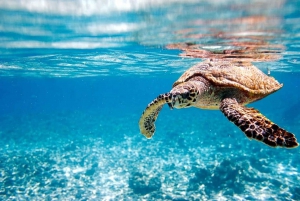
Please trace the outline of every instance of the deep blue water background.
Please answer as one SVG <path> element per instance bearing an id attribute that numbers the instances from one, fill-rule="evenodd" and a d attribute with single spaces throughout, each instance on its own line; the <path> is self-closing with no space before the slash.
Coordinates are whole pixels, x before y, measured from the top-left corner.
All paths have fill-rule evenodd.
<path id="1" fill-rule="evenodd" d="M 95 77 L 71 78 L 42 78 L 20 77 L 4 77 L 0 79 L 1 84 L 0 92 L 2 95 L 0 102 L 1 107 L 0 110 L 2 115 L 51 112 L 68 111 L 76 110 L 81 111 L 100 111 L 104 113 L 112 113 L 115 111 L 120 114 L 133 113 L 141 113 L 147 104 L 159 94 L 166 92 L 170 90 L 174 81 L 181 75 L 179 74 L 172 74 L 174 75 L 152 77 L 142 76 L 111 76 Z M 275 115 L 273 116 L 279 120 L 297 120 L 298 108 L 300 96 L 297 92 L 299 89 L 299 80 L 300 74 L 297 72 L 293 73 L 271 73 L 281 83 L 285 83 L 282 89 L 266 98 L 253 104 L 253 106 L 261 108 L 261 110 L 279 112 L 289 111 L 290 113 L 279 117 Z M 269 102 L 273 104 L 265 104 Z"/>
<path id="2" fill-rule="evenodd" d="M 229 1 L 221 3 L 217 1 L 189 2 L 133 1 L 124 2 L 116 0 L 109 3 L 95 1 L 85 4 L 81 1 L 65 2 L 45 1 L 43 5 L 33 1 L 13 1 L 0 1 L 0 123 L 0 200 L 222 200 L 300 200 L 300 149 L 271 148 L 259 142 L 249 139 L 218 110 L 202 110 L 193 108 L 177 110 L 171 110 L 165 105 L 156 122 L 157 129 L 153 139 L 147 140 L 139 133 L 138 123 L 140 116 L 148 103 L 160 94 L 170 90 L 174 81 L 187 69 L 203 59 L 179 57 L 182 51 L 166 49 L 166 45 L 181 42 L 194 42 L 208 49 L 232 48 L 232 43 L 250 39 L 285 46 L 279 51 L 282 57 L 275 61 L 253 63 L 266 74 L 269 66 L 272 76 L 285 85 L 282 89 L 257 102 L 250 104 L 280 126 L 296 135 L 300 139 L 300 125 L 299 10 L 298 1 L 276 1 L 271 5 L 262 1 L 254 3 L 250 1 L 240 2 Z M 255 21 L 266 16 L 267 22 Z"/>

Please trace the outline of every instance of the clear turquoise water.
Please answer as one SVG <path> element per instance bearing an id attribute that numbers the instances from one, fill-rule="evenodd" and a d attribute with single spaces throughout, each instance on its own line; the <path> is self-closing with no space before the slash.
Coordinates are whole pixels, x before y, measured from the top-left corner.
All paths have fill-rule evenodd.
<path id="1" fill-rule="evenodd" d="M 170 111 L 168 107 L 164 107 L 157 121 L 157 130 L 152 140 L 147 140 L 139 133 L 138 121 L 142 112 L 150 101 L 159 94 L 169 91 L 174 81 L 187 69 L 202 59 L 180 57 L 181 50 L 168 50 L 165 45 L 181 42 L 194 42 L 207 48 L 216 49 L 228 48 L 230 42 L 242 40 L 246 38 L 218 37 L 210 32 L 219 33 L 262 37 L 270 43 L 284 45 L 284 50 L 280 53 L 282 58 L 276 61 L 255 63 L 264 73 L 269 66 L 272 76 L 285 85 L 281 90 L 251 105 L 282 127 L 296 135 L 300 140 L 300 112 L 299 19 L 299 1 L 274 1 L 272 6 L 263 1 L 224 1 L 196 2 L 126 1 L 90 1 L 86 4 L 79 1 L 45 1 L 41 3 L 34 1 L 0 1 L 0 140 L 0 200 L 189 200 L 300 200 L 300 149 L 274 149 L 256 141 L 249 141 L 243 133 L 226 119 L 220 111 L 200 110 L 194 108 Z M 250 24 L 236 23 L 232 19 L 259 15 L 268 18 L 267 22 Z M 202 34 L 195 39 L 194 34 Z"/>

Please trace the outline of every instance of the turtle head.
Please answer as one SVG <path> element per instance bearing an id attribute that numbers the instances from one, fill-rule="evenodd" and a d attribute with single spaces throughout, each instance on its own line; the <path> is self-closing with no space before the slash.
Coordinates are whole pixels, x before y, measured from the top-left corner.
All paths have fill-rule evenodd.
<path id="1" fill-rule="evenodd" d="M 193 103 L 190 92 L 187 90 L 185 90 L 180 93 L 176 92 L 172 93 L 171 100 L 168 104 L 168 106 L 172 109 L 174 108 L 178 109 L 190 107 Z"/>
<path id="2" fill-rule="evenodd" d="M 192 107 L 197 100 L 199 93 L 199 91 L 196 86 L 193 82 L 187 82 L 176 86 L 172 89 L 170 93 L 171 95 L 171 99 L 169 103 L 168 104 L 171 109 L 176 108 L 178 109 L 183 108 Z"/>
<path id="3" fill-rule="evenodd" d="M 149 139 L 154 135 L 155 129 L 155 122 L 158 116 L 158 115 L 164 104 L 168 104 L 171 109 L 175 108 L 179 109 L 193 106 L 198 101 L 200 96 L 200 92 L 206 89 L 204 84 L 202 82 L 191 81 L 185 82 L 177 85 L 173 87 L 171 91 L 167 93 L 161 94 L 151 102 L 148 105 L 144 111 L 139 121 L 139 125 L 140 131 L 145 137 Z"/>

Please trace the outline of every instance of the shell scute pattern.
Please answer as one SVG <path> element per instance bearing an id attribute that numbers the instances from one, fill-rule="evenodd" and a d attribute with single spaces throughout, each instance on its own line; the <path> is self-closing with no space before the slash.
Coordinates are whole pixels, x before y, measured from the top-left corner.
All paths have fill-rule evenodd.
<path id="1" fill-rule="evenodd" d="M 223 60 L 207 60 L 203 62 L 194 66 L 189 69 L 174 83 L 173 87 L 179 84 L 187 81 L 191 79 L 196 76 L 201 76 L 208 80 L 213 84 L 218 86 L 233 87 L 237 88 L 243 91 L 249 92 L 253 94 L 268 94 L 277 90 L 281 88 L 282 84 L 278 83 L 274 78 L 266 75 L 258 69 L 252 64 L 248 62 L 235 62 Z"/>
<path id="2" fill-rule="evenodd" d="M 173 84 L 173 88 L 178 85 L 187 81 L 193 78 L 198 75 L 202 76 L 203 74 L 202 72 L 208 71 L 211 67 L 209 64 L 210 63 L 199 63 L 189 69 Z"/>

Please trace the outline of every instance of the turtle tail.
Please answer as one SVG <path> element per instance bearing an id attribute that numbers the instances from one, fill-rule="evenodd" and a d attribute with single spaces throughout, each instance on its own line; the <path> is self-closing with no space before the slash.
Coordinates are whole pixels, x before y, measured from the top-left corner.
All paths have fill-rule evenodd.
<path id="1" fill-rule="evenodd" d="M 262 142 L 272 147 L 279 147 L 294 148 L 298 146 L 298 142 L 293 134 L 281 128 L 261 114 L 259 111 L 253 108 L 247 108 L 241 105 L 234 99 L 227 98 L 222 101 L 220 109 L 228 119 L 241 129 L 245 134 L 248 138 L 257 140 Z"/>
<path id="2" fill-rule="evenodd" d="M 172 94 L 170 93 L 166 93 L 160 95 L 156 98 L 150 103 L 148 105 L 144 111 L 139 121 L 139 125 L 140 131 L 145 137 L 149 139 L 154 135 L 155 129 L 155 122 L 157 118 L 160 111 L 165 103 L 170 103 L 172 96 Z"/>

